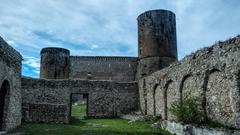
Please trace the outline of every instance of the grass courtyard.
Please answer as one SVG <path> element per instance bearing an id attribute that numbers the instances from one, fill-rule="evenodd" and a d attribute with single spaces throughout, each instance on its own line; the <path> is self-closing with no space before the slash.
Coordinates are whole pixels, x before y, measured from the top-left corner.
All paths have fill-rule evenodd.
<path id="1" fill-rule="evenodd" d="M 151 127 L 149 122 L 138 122 L 128 123 L 128 120 L 126 120 L 118 118 L 103 118 L 99 119 L 87 118 L 82 120 L 78 119 L 79 115 L 86 115 L 86 110 L 85 112 L 86 107 L 82 106 L 73 106 L 72 109 L 72 115 L 71 122 L 68 124 L 62 125 L 64 124 L 48 124 L 38 123 L 40 124 L 32 123 L 26 123 L 21 126 L 12 132 L 15 133 L 19 133 L 25 135 L 171 135 L 168 132 L 161 129 L 156 129 Z"/>

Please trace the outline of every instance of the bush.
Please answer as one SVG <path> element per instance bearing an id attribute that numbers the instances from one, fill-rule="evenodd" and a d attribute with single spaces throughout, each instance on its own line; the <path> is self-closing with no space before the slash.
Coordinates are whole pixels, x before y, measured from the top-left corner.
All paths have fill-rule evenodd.
<path id="1" fill-rule="evenodd" d="M 184 97 L 182 101 L 174 102 L 169 110 L 176 118 L 177 122 L 182 122 L 186 124 L 198 124 L 198 125 L 203 123 L 206 117 L 202 106 L 203 100 L 203 99 L 204 98 L 195 96 L 196 97 Z"/>
<path id="2" fill-rule="evenodd" d="M 159 116 L 145 115 L 144 117 L 144 121 L 154 122 L 159 121 L 163 118 L 160 116 Z"/>

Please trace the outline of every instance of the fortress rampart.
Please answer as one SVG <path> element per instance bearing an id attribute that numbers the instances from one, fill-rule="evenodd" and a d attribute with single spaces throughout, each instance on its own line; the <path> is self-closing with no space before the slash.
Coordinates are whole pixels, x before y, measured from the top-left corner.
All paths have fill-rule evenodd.
<path id="1" fill-rule="evenodd" d="M 240 92 L 239 94 L 240 86 L 240 72 L 239 68 L 240 64 L 240 36 L 221 42 L 219 42 L 210 47 L 204 48 L 186 57 L 182 60 L 171 65 L 165 68 L 139 80 L 140 105 L 143 113 L 150 115 L 160 115 L 167 120 L 175 120 L 174 116 L 168 111 L 173 102 L 182 100 L 185 96 L 200 96 L 204 97 L 203 106 L 202 106 L 206 113 L 208 118 L 227 126 L 233 126 L 239 128 L 240 126 L 240 105 Z"/>

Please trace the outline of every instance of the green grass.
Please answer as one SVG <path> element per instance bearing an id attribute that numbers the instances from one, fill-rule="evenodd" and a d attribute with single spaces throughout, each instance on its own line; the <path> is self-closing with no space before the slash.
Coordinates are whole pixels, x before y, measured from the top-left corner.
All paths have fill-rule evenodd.
<path id="1" fill-rule="evenodd" d="M 72 116 L 76 116 L 78 117 L 73 117 L 71 118 L 71 122 L 68 124 L 59 124 L 29 123 L 25 123 L 23 124 L 18 128 L 11 132 L 14 133 L 20 133 L 24 135 L 171 135 L 170 133 L 164 130 L 160 129 L 156 129 L 151 127 L 151 123 L 147 122 L 140 122 L 128 123 L 128 121 L 123 119 L 117 118 L 103 118 L 99 119 L 89 118 L 80 120 L 79 117 L 80 116 L 86 115 L 86 110 L 85 112 L 86 107 L 81 105 L 79 106 L 74 105 L 76 106 L 72 106 Z"/>
<path id="2" fill-rule="evenodd" d="M 166 131 L 159 129 L 151 128 L 150 123 L 144 122 L 138 122 L 129 124 L 127 120 L 122 119 L 118 118 L 110 119 L 103 118 L 105 119 L 90 119 L 80 120 L 73 118 L 70 124 L 62 125 L 64 124 L 40 124 L 26 123 L 21 126 L 12 132 L 15 133 L 21 133 L 27 135 L 172 135 Z"/>
<path id="3" fill-rule="evenodd" d="M 71 116 L 76 117 L 82 117 L 86 116 L 86 104 L 78 104 L 76 105 L 72 105 Z"/>

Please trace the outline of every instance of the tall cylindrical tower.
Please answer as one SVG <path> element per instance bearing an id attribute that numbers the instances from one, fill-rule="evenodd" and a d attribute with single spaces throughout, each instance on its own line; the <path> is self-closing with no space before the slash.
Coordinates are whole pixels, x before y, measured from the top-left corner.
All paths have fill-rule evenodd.
<path id="1" fill-rule="evenodd" d="M 49 79 L 67 79 L 69 78 L 70 66 L 70 51 L 66 49 L 62 48 L 50 47 L 48 48 L 43 48 L 41 51 L 41 57 L 40 74 L 40 78 Z"/>
<path id="2" fill-rule="evenodd" d="M 176 26 L 175 15 L 173 12 L 166 10 L 152 10 L 144 13 L 138 16 L 137 20 L 138 22 L 138 44 L 139 58 L 138 73 L 138 77 L 142 77 L 150 74 L 156 71 L 168 66 L 171 63 L 177 60 L 177 49 Z"/>

